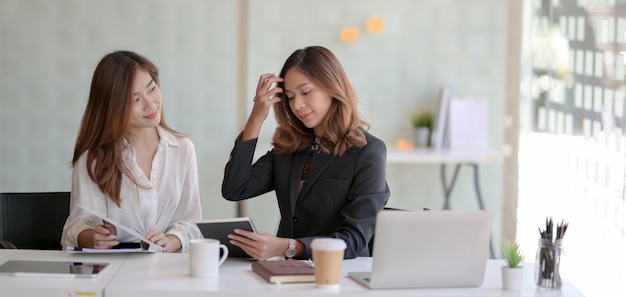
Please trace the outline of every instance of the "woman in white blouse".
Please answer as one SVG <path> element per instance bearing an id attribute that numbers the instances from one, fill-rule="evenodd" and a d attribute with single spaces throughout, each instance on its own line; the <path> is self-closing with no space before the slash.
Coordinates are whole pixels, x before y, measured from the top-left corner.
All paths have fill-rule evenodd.
<path id="1" fill-rule="evenodd" d="M 93 76 L 89 98 L 83 117 L 73 156 L 73 173 L 70 214 L 66 221 L 61 242 L 64 248 L 75 247 L 102 249 L 113 248 L 123 242 L 139 242 L 133 236 L 101 220 L 84 209 L 84 207 L 133 229 L 161 247 L 167 252 L 187 251 L 190 239 L 203 237 L 194 222 L 201 220 L 201 213 L 195 149 L 193 143 L 186 137 L 170 128 L 163 117 L 162 100 L 157 67 L 144 57 L 129 51 L 115 51 L 104 56 L 96 68 Z"/>

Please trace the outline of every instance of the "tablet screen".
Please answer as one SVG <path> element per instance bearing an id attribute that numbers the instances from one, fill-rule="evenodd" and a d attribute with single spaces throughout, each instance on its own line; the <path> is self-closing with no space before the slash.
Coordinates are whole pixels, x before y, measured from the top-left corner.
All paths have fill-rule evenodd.
<path id="1" fill-rule="evenodd" d="M 19 260 L 9 260 L 0 266 L 0 273 L 10 274 L 17 276 L 55 276 L 78 277 L 87 277 L 92 278 L 97 276 L 102 270 L 108 266 L 108 263 L 84 262 L 52 261 L 41 261 Z"/>
<path id="2" fill-rule="evenodd" d="M 209 238 L 216 239 L 227 246 L 229 250 L 229 254 L 228 257 L 251 258 L 240 248 L 230 243 L 230 239 L 226 235 L 234 233 L 234 229 L 242 229 L 257 233 L 252 220 L 248 217 L 237 217 L 239 218 L 216 219 L 197 222 L 197 225 L 203 235 L 204 238 Z"/>

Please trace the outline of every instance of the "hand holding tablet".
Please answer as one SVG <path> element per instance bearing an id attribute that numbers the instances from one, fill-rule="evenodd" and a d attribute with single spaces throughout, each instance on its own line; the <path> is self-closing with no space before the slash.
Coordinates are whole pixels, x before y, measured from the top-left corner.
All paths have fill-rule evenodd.
<path id="1" fill-rule="evenodd" d="M 251 258 L 242 249 L 230 243 L 228 235 L 234 233 L 234 229 L 241 229 L 256 233 L 256 229 L 252 221 L 249 217 L 240 217 L 236 218 L 204 220 L 196 223 L 205 238 L 217 239 L 229 249 L 229 257 L 246 258 Z"/>

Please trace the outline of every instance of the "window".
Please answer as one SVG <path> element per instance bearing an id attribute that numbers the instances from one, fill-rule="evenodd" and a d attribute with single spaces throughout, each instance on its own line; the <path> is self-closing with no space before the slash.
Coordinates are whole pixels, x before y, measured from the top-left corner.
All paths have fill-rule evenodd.
<path id="1" fill-rule="evenodd" d="M 538 229 L 549 215 L 558 221 L 563 220 L 570 222 L 564 245 L 567 256 L 566 276 L 587 296 L 612 296 L 619 292 L 626 295 L 626 239 L 625 194 L 626 140 L 624 136 L 625 124 L 624 120 L 626 84 L 624 77 L 626 58 L 626 1 L 591 0 L 534 0 L 531 6 L 532 13 L 525 25 L 529 37 L 524 47 L 528 60 L 522 83 L 522 118 L 527 122 L 522 127 L 519 156 L 519 198 L 517 234 L 527 259 L 533 261 L 539 236 Z"/>

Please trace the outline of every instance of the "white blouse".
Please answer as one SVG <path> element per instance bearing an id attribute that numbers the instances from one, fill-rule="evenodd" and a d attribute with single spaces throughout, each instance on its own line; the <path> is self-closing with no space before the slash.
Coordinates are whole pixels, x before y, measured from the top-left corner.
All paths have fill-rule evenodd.
<path id="1" fill-rule="evenodd" d="M 202 219 L 195 148 L 191 140 L 185 137 L 177 137 L 164 129 L 160 125 L 156 127 L 160 137 L 160 143 L 153 159 L 149 180 L 137 164 L 134 148 L 124 139 L 125 148 L 123 155 L 125 164 L 140 186 L 135 185 L 132 180 L 123 175 L 120 194 L 122 207 L 119 207 L 101 191 L 89 176 L 86 165 L 87 152 L 83 153 L 74 165 L 70 207 L 70 213 L 64 226 L 61 242 L 64 249 L 71 246 L 78 246 L 78 236 L 83 230 L 95 228 L 103 222 L 78 206 L 83 206 L 133 229 L 142 235 L 153 229 L 176 236 L 181 240 L 183 253 L 188 251 L 189 240 L 195 238 L 203 238 L 195 222 Z M 117 228 L 117 240 L 121 242 L 139 242 L 133 236 Z"/>

